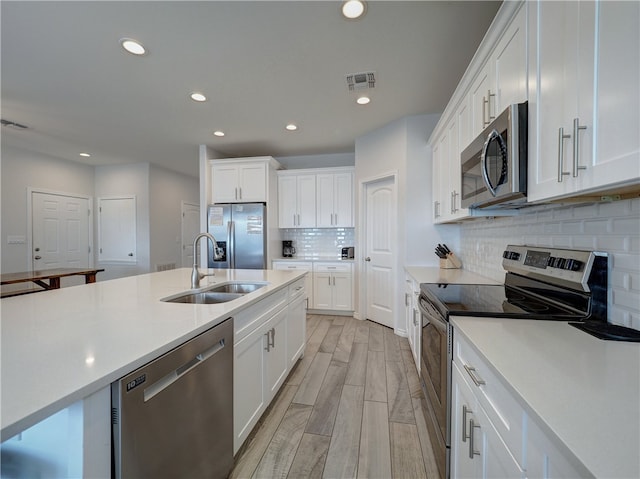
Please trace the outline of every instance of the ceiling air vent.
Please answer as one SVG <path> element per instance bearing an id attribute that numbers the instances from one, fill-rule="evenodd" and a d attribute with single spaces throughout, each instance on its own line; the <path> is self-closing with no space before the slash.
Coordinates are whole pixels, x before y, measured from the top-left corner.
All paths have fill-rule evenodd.
<path id="1" fill-rule="evenodd" d="M 375 76 L 375 72 L 364 72 L 360 73 L 347 74 L 346 79 L 349 91 L 361 90 L 374 88 L 376 80 Z"/>
<path id="2" fill-rule="evenodd" d="M 28 127 L 24 125 L 11 121 L 3 119 L 0 119 L 1 126 L 5 126 L 20 130 L 28 129 Z"/>

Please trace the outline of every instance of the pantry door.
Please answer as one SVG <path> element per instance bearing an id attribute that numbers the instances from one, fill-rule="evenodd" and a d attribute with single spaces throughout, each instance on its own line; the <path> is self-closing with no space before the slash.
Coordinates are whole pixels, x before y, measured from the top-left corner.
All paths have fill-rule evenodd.
<path id="1" fill-rule="evenodd" d="M 91 210 L 89 204 L 89 198 L 86 197 L 36 191 L 31 190 L 31 220 L 32 230 L 31 253 L 31 262 L 33 270 L 41 270 L 57 268 L 87 268 L 91 265 L 90 254 L 90 226 Z"/>
<path id="2" fill-rule="evenodd" d="M 363 240 L 364 252 L 363 272 L 364 276 L 364 309 L 367 319 L 394 329 L 394 309 L 397 245 L 396 198 L 396 179 L 395 174 L 363 183 L 363 200 L 364 236 Z"/>

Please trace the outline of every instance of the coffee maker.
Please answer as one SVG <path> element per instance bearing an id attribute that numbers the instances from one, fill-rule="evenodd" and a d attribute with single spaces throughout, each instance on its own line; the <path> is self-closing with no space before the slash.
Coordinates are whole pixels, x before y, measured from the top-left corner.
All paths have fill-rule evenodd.
<path id="1" fill-rule="evenodd" d="M 293 241 L 289 240 L 285 240 L 281 242 L 283 247 L 282 253 L 283 257 L 292 257 L 295 255 L 296 251 L 294 246 L 293 245 Z"/>

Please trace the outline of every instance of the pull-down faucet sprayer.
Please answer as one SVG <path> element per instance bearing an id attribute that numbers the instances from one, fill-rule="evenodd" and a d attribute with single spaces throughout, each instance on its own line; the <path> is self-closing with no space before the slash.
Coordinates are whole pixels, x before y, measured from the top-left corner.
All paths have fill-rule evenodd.
<path id="1" fill-rule="evenodd" d="M 213 248 L 214 259 L 220 259 L 223 253 L 218 246 L 216 240 L 214 236 L 208 233 L 199 233 L 194 240 L 193 245 L 193 254 L 194 260 L 191 277 L 191 289 L 195 289 L 199 288 L 200 280 L 206 276 L 211 276 L 215 275 L 215 272 L 210 274 L 203 274 L 199 272 L 197 262 L 197 247 L 200 239 L 204 237 L 208 238 L 212 242 Z"/>

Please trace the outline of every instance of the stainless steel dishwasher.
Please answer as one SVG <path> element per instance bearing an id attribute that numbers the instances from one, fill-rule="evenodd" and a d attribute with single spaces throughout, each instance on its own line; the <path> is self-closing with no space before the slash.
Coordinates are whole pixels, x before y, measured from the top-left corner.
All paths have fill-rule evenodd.
<path id="1" fill-rule="evenodd" d="M 113 476 L 117 478 L 227 478 L 233 464 L 233 317 L 156 359 L 112 384 Z"/>

